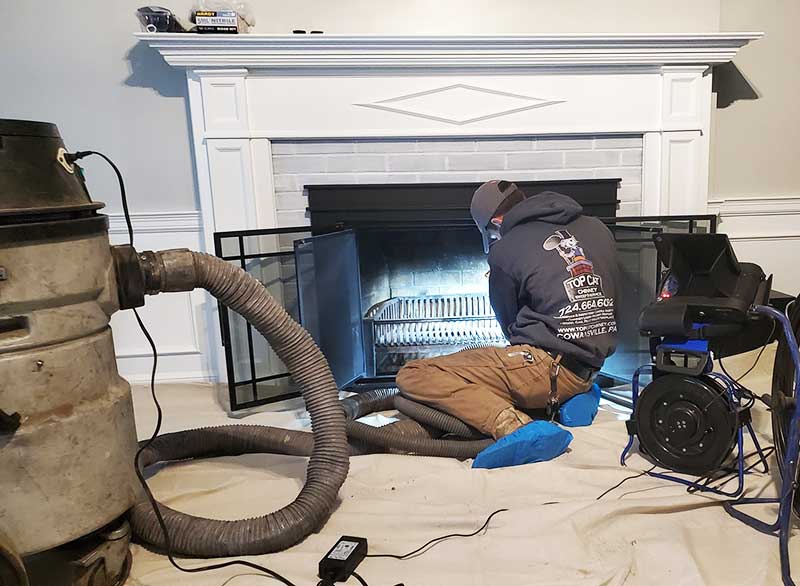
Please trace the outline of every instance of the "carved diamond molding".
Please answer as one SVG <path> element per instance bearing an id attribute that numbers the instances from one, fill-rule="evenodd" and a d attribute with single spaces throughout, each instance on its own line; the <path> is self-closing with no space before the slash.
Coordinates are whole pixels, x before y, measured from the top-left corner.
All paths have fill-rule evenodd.
<path id="1" fill-rule="evenodd" d="M 566 100 L 546 99 L 462 84 L 455 84 L 448 86 L 373 102 L 354 105 L 415 117 L 438 121 L 460 126 L 507 115 L 561 103 Z"/>

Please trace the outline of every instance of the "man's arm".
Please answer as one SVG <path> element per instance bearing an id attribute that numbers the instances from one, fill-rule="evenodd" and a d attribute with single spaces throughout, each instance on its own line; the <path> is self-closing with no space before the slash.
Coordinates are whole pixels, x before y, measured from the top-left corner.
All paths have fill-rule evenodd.
<path id="1" fill-rule="evenodd" d="M 513 278 L 498 267 L 492 267 L 489 279 L 489 287 L 490 301 L 498 322 L 500 325 L 505 336 L 509 338 L 509 326 L 515 322 L 519 310 L 518 305 L 518 285 Z"/>

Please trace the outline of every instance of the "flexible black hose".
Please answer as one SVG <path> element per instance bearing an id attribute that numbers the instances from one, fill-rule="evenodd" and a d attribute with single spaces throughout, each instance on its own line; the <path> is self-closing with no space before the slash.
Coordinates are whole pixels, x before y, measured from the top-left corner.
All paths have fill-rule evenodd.
<path id="1" fill-rule="evenodd" d="M 398 388 L 372 390 L 346 398 L 342 401 L 347 417 L 347 432 L 349 437 L 371 445 L 377 446 L 385 450 L 415 455 L 456 458 L 462 460 L 475 457 L 479 452 L 493 443 L 492 439 L 485 439 L 469 441 L 437 439 L 399 434 L 392 429 L 392 425 L 374 427 L 354 420 L 376 411 L 393 409 L 399 394 Z M 428 417 L 431 418 L 431 408 L 426 407 Z M 426 420 L 420 422 L 427 424 Z"/>
<path id="2" fill-rule="evenodd" d="M 384 411 L 394 409 L 394 400 L 400 391 L 394 387 L 377 389 L 349 396 L 340 402 L 345 411 L 346 416 L 348 420 L 354 420 L 374 412 Z"/>
<path id="3" fill-rule="evenodd" d="M 493 439 L 468 441 L 433 439 L 400 435 L 391 430 L 391 425 L 376 428 L 356 421 L 347 421 L 348 436 L 381 447 L 387 450 L 394 450 L 411 455 L 455 458 L 461 460 L 473 458 L 481 451 L 493 443 Z"/>
<path id="4" fill-rule="evenodd" d="M 468 439 L 484 439 L 486 436 L 457 418 L 447 413 L 442 412 L 423 404 L 411 400 L 398 394 L 394 399 L 394 407 L 403 414 L 421 423 L 451 434 Z"/>
<path id="5" fill-rule="evenodd" d="M 279 510 L 261 517 L 233 521 L 209 519 L 178 512 L 164 505 L 158 505 L 172 537 L 173 552 L 191 556 L 218 557 L 262 554 L 282 550 L 295 544 L 320 527 L 329 516 L 348 471 L 349 463 L 344 411 L 338 400 L 338 390 L 326 360 L 310 336 L 269 294 L 262 284 L 239 268 L 213 256 L 187 251 L 165 251 L 156 255 L 148 282 L 151 291 L 180 291 L 203 287 L 230 309 L 240 314 L 260 332 L 288 368 L 301 391 L 311 419 L 313 439 L 305 484 L 293 502 Z M 266 427 L 226 426 L 222 428 L 206 428 L 162 436 L 151 445 L 143 459 L 144 465 L 170 460 L 268 451 L 301 455 L 308 450 L 308 438 L 303 433 Z M 131 521 L 135 533 L 142 541 L 163 547 L 163 536 L 151 504 L 143 499 L 132 508 Z"/>

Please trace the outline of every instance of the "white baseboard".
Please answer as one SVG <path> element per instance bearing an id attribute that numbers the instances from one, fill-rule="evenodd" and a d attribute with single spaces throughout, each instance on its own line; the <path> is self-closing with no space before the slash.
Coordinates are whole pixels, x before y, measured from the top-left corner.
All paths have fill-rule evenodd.
<path id="1" fill-rule="evenodd" d="M 215 380 L 216 374 L 211 367 L 206 311 L 206 304 L 211 301 L 203 291 L 196 291 L 189 293 L 168 293 L 146 298 L 145 306 L 138 310 L 153 338 L 159 353 L 157 381 L 189 381 L 206 382 Z M 133 214 L 131 218 L 136 237 L 135 243 L 138 250 L 160 250 L 176 248 L 202 249 L 203 238 L 201 214 L 197 211 L 168 212 Z M 111 318 L 119 371 L 130 383 L 149 382 L 152 365 L 151 349 L 139 329 L 131 311 L 120 311 Z M 127 228 L 123 214 L 109 214 L 109 235 L 114 244 L 127 242 Z"/>
<path id="2" fill-rule="evenodd" d="M 800 290 L 800 273 L 793 268 L 797 253 L 800 249 L 800 196 L 742 197 L 713 199 L 708 202 L 709 213 L 717 213 L 721 219 L 717 230 L 728 235 L 740 261 L 758 263 L 767 274 L 773 274 L 773 288 L 795 296 Z"/>

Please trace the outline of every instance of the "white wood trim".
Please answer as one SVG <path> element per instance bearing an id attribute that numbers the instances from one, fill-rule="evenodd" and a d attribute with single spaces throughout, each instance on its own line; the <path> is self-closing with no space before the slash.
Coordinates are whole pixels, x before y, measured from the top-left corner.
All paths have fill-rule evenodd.
<path id="1" fill-rule="evenodd" d="M 214 224 L 217 231 L 252 229 L 259 227 L 254 194 L 254 179 L 249 140 L 216 139 L 206 141 L 211 188 L 214 195 L 213 204 Z"/>
<path id="2" fill-rule="evenodd" d="M 709 213 L 715 213 L 726 217 L 749 216 L 773 216 L 796 215 L 800 214 L 800 195 L 783 195 L 766 197 L 738 196 L 708 200 Z M 797 228 L 800 232 L 800 224 Z"/>
<path id="3" fill-rule="evenodd" d="M 264 139 L 250 140 L 251 149 L 252 171 L 257 215 L 259 228 L 277 228 L 276 204 L 271 141 Z"/>
<path id="4" fill-rule="evenodd" d="M 159 51 L 169 65 L 184 67 L 250 67 L 276 69 L 407 68 L 488 68 L 495 69 L 561 65 L 586 66 L 665 64 L 712 64 L 730 61 L 741 47 L 764 35 L 758 32 L 717 32 L 698 34 L 677 33 L 665 34 L 566 34 L 431 36 L 345 35 L 270 35 L 266 34 L 206 35 L 167 33 L 136 33 L 136 37 Z"/>
<path id="5" fill-rule="evenodd" d="M 620 127 L 612 129 L 602 125 L 564 125 L 556 132 L 534 132 L 530 130 L 509 132 L 504 129 L 492 128 L 485 130 L 466 130 L 454 131 L 448 128 L 421 128 L 403 129 L 397 128 L 367 129 L 343 128 L 307 130 L 303 129 L 292 132 L 256 128 L 248 132 L 207 132 L 205 139 L 238 139 L 251 140 L 264 139 L 272 141 L 279 140 L 308 140 L 369 139 L 373 140 L 407 138 L 407 139 L 444 138 L 462 139 L 481 138 L 487 139 L 498 138 L 530 137 L 534 135 L 541 138 L 568 135 L 572 136 L 587 135 L 602 135 L 607 136 L 641 134 L 661 131 L 659 126 Z M 685 126 L 684 131 L 703 131 L 699 124 Z"/>
<path id="6" fill-rule="evenodd" d="M 194 233 L 203 231 L 202 217 L 200 211 L 175 211 L 171 212 L 139 213 L 131 214 L 131 219 L 135 233 L 190 232 Z M 123 213 L 110 213 L 109 218 L 109 234 L 127 234 L 127 227 Z"/>
<path id="7" fill-rule="evenodd" d="M 662 134 L 658 132 L 645 132 L 643 136 L 642 181 L 642 194 L 641 211 L 642 215 L 661 215 L 666 206 L 663 200 L 662 181 L 661 175 L 662 171 Z"/>
<path id="8" fill-rule="evenodd" d="M 191 125 L 191 135 L 193 146 L 200 205 L 203 224 L 203 240 L 206 252 L 213 253 L 213 234 L 215 230 L 213 207 L 213 193 L 211 187 L 207 152 L 204 141 L 205 129 L 201 83 L 199 77 L 191 71 L 187 71 L 188 94 Z"/>

